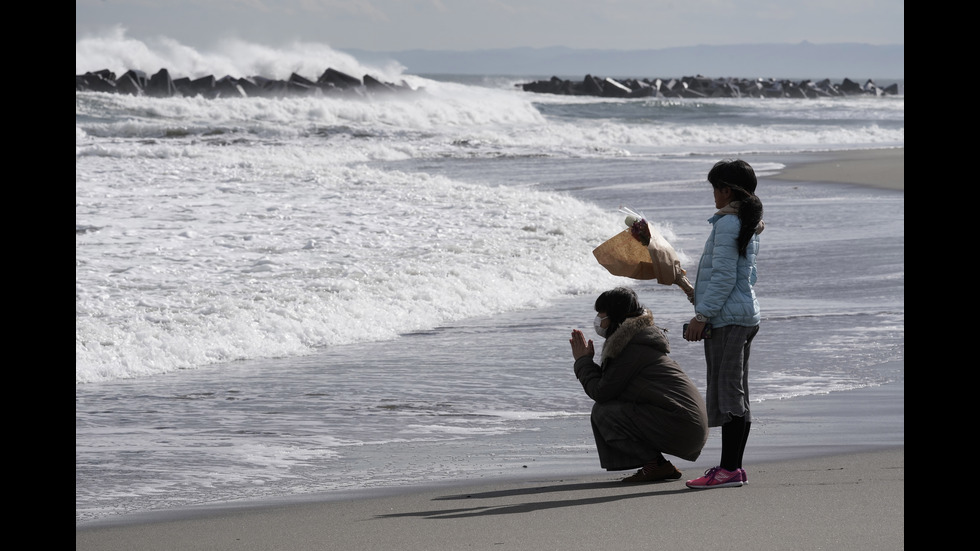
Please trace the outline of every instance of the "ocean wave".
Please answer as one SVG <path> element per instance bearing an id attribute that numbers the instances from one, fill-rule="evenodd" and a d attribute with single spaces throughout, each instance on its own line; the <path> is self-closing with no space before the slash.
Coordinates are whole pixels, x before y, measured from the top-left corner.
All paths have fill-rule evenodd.
<path id="1" fill-rule="evenodd" d="M 248 358 L 305 355 L 328 346 L 391 338 L 469 316 L 485 315 L 538 304 L 582 287 L 595 288 L 612 277 L 593 264 L 581 264 L 593 245 L 620 230 L 612 220 L 596 225 L 597 208 L 558 193 L 519 188 L 477 186 L 444 178 L 360 168 L 321 176 L 281 195 L 267 187 L 260 193 L 216 196 L 190 207 L 186 198 L 199 194 L 193 181 L 185 184 L 187 195 L 176 189 L 158 198 L 147 219 L 132 227 L 108 211 L 82 225 L 100 227 L 100 232 L 76 234 L 76 383 L 141 376 Z M 317 195 L 318 205 L 302 204 Z M 435 297 L 455 297 L 449 304 Z"/>

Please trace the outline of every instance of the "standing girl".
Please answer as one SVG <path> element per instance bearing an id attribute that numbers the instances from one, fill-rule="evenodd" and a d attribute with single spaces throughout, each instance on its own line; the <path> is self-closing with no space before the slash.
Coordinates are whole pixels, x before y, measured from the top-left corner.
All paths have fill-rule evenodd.
<path id="1" fill-rule="evenodd" d="M 707 221 L 713 225 L 699 262 L 693 296 L 695 312 L 683 336 L 688 341 L 704 341 L 707 375 L 706 402 L 710 427 L 722 426 L 722 448 L 720 465 L 707 470 L 702 477 L 687 481 L 687 487 L 699 489 L 741 486 L 748 481 L 741 463 L 751 423 L 749 400 L 748 372 L 751 343 L 758 331 L 761 319 L 760 308 L 753 287 L 757 279 L 756 257 L 759 250 L 759 235 L 764 228 L 762 203 L 755 193 L 757 181 L 753 168 L 743 160 L 724 160 L 715 164 L 707 175 L 713 188 L 716 213 Z"/>

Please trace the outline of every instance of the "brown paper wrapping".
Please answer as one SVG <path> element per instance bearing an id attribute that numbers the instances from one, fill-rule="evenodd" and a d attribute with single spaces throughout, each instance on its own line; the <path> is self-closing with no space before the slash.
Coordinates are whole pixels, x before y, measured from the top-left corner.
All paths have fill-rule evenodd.
<path id="1" fill-rule="evenodd" d="M 693 289 L 686 277 L 686 271 L 682 269 L 676 253 L 672 246 L 657 233 L 652 231 L 649 247 L 644 246 L 631 235 L 630 230 L 626 229 L 595 248 L 593 253 L 599 263 L 614 275 L 643 280 L 655 279 L 660 283 L 665 285 L 678 284 L 686 293 Z"/>

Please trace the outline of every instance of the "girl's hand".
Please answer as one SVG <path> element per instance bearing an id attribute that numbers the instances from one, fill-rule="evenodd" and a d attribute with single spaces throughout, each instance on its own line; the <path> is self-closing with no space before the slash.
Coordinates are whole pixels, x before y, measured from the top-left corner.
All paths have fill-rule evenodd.
<path id="1" fill-rule="evenodd" d="M 577 329 L 572 331 L 570 341 L 572 352 L 574 359 L 577 360 L 581 357 L 585 356 L 594 357 L 595 352 L 593 342 L 590 338 L 587 342 L 583 332 Z"/>
<path id="2" fill-rule="evenodd" d="M 696 317 L 691 319 L 687 325 L 687 329 L 684 335 L 685 340 L 692 341 L 702 341 L 706 323 L 698 321 Z"/>

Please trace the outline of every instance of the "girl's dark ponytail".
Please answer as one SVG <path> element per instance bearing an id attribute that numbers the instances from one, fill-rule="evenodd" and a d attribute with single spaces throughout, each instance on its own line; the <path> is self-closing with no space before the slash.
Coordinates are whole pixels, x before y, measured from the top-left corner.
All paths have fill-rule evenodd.
<path id="1" fill-rule="evenodd" d="M 753 169 L 746 161 L 728 159 L 716 163 L 709 172 L 708 181 L 716 188 L 729 187 L 733 193 L 733 200 L 741 202 L 738 213 L 741 225 L 737 242 L 739 255 L 746 256 L 747 247 L 762 220 L 763 212 L 763 206 L 761 201 L 755 194 L 757 179 Z"/>
<path id="2" fill-rule="evenodd" d="M 756 232 L 763 216 L 763 206 L 761 201 L 756 195 L 752 194 L 741 200 L 738 214 L 741 224 L 737 243 L 738 247 L 738 251 L 741 256 L 746 256 L 747 246 Z"/>

